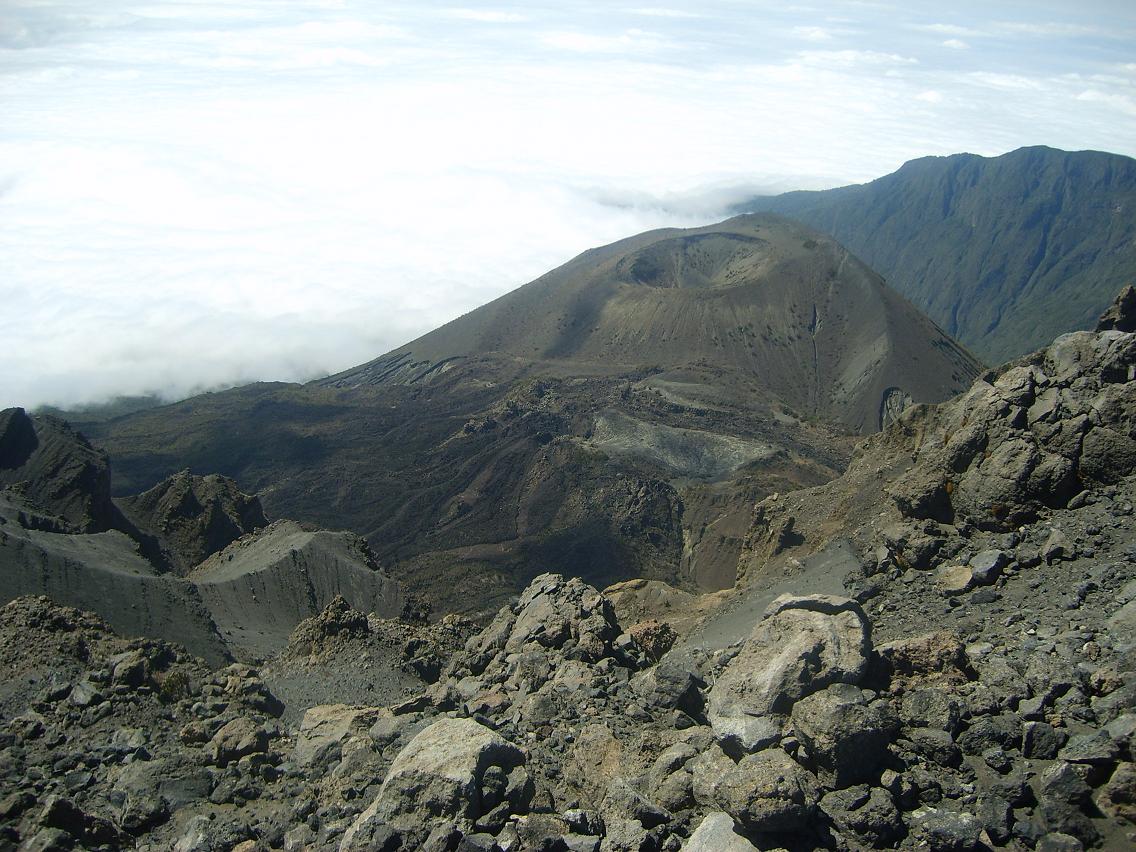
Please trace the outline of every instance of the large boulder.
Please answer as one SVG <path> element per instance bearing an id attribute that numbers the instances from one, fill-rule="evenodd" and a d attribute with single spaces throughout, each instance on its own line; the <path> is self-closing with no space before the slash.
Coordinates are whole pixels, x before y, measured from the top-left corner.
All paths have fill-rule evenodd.
<path id="1" fill-rule="evenodd" d="M 435 822 L 460 818 L 475 820 L 483 815 L 483 784 L 487 771 L 494 767 L 507 774 L 525 763 L 525 755 L 521 750 L 478 722 L 463 718 L 442 718 L 422 731 L 397 755 L 374 801 L 348 828 L 339 847 L 341 851 L 372 849 L 378 836 L 389 837 L 393 830 L 401 836 L 402 848 L 419 848 Z"/>
<path id="2" fill-rule="evenodd" d="M 709 693 L 708 718 L 718 737 L 745 752 L 767 745 L 771 734 L 770 716 L 789 714 L 795 702 L 834 683 L 859 684 L 864 677 L 871 653 L 870 625 L 860 606 L 853 600 L 821 595 L 800 596 L 782 595 L 770 605 L 762 621 L 757 624 L 737 655 L 727 664 Z"/>
<path id="3" fill-rule="evenodd" d="M 756 754 L 748 755 L 724 772 L 715 785 L 714 802 L 748 832 L 799 832 L 810 826 L 821 791 L 813 776 L 780 749 L 768 749 Z"/>
<path id="4" fill-rule="evenodd" d="M 205 750 L 207 762 L 223 768 L 247 755 L 266 752 L 270 738 L 268 732 L 251 718 L 244 716 L 240 716 L 230 721 L 220 728 L 207 745 Z"/>
<path id="5" fill-rule="evenodd" d="M 859 688 L 849 684 L 835 684 L 801 700 L 793 707 L 792 718 L 795 732 L 808 751 L 811 765 L 815 766 L 822 780 L 838 788 L 869 779 L 878 769 L 886 757 L 888 745 L 898 731 L 898 719 L 883 701 L 868 702 Z"/>
<path id="6" fill-rule="evenodd" d="M 683 852 L 756 852 L 757 847 L 736 831 L 733 819 L 726 813 L 719 811 L 709 813 L 698 826 L 683 846 Z"/>
<path id="7" fill-rule="evenodd" d="M 328 705 L 317 705 L 306 710 L 296 734 L 293 755 L 294 762 L 301 767 L 309 767 L 315 765 L 325 765 L 335 758 L 341 743 L 353 734 L 365 731 L 375 722 L 381 712 L 378 708 L 358 707 L 341 704 Z"/>

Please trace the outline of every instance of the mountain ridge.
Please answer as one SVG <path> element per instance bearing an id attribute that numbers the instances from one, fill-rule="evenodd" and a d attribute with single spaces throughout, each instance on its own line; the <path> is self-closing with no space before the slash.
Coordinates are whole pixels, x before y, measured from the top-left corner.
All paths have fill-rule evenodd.
<path id="1" fill-rule="evenodd" d="M 770 211 L 794 218 L 833 236 L 880 273 L 932 319 L 991 364 L 1036 350 L 1064 331 L 1089 328 L 1136 268 L 1136 159 L 1097 151 L 1068 152 L 1036 145 L 991 158 L 970 154 L 919 158 L 872 182 L 820 191 L 801 191 L 751 199 L 737 206 L 738 211 Z"/>
<path id="2" fill-rule="evenodd" d="M 838 243 L 777 216 L 743 215 L 701 228 L 652 230 L 584 253 L 539 278 L 371 362 L 320 381 L 323 386 L 344 387 L 360 384 L 418 383 L 464 359 L 497 355 L 560 375 L 627 373 L 644 366 L 673 370 L 708 363 L 724 370 L 760 374 L 771 392 L 803 413 L 838 421 L 860 432 L 879 429 L 885 393 L 893 386 L 915 399 L 943 398 L 947 386 L 959 388 L 974 374 L 973 358 L 903 300 L 884 287 L 882 279 Z M 917 348 L 927 343 L 940 349 L 951 368 L 944 373 L 944 362 Z M 914 367 L 921 357 L 934 363 Z"/>

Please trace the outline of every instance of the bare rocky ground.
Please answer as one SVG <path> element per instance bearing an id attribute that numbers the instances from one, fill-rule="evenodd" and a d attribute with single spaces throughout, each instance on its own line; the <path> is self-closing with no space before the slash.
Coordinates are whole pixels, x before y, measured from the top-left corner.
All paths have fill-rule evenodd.
<path id="1" fill-rule="evenodd" d="M 295 629 L 285 650 L 257 669 L 239 664 L 216 669 L 161 641 L 119 639 L 94 617 L 31 596 L 0 609 L 0 849 L 578 850 L 921 849 L 935 850 L 1132 848 L 1136 843 L 1136 531 L 1136 335 L 1114 329 L 1063 337 L 1041 353 L 983 376 L 968 393 L 939 407 L 918 407 L 862 446 L 842 479 L 766 501 L 757 506 L 735 592 L 700 601 L 655 582 L 632 582 L 602 594 L 579 579 L 543 574 L 480 631 L 453 617 L 436 625 L 368 616 L 337 600 Z"/>

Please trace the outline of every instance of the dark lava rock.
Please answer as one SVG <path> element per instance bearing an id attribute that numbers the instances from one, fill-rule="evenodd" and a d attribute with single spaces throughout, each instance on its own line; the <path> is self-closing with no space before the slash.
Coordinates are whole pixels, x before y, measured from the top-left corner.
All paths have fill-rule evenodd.
<path id="1" fill-rule="evenodd" d="M 859 785 L 826 794 L 820 801 L 820 807 L 842 834 L 852 834 L 862 843 L 878 848 L 891 843 L 901 837 L 904 831 L 903 822 L 890 794 L 881 788 Z"/>
<path id="2" fill-rule="evenodd" d="M 1136 289 L 1131 285 L 1126 285 L 1098 320 L 1096 331 L 1103 331 L 1112 330 L 1126 332 L 1136 332 Z"/>
<path id="3" fill-rule="evenodd" d="M 887 746 L 898 728 L 898 721 L 883 702 L 868 703 L 859 687 L 848 684 L 835 684 L 796 702 L 792 711 L 794 730 L 808 750 L 811 761 L 816 765 L 819 775 L 839 788 L 868 779 L 878 768 L 886 756 Z"/>
<path id="4" fill-rule="evenodd" d="M 921 844 L 932 852 L 972 852 L 977 846 L 982 827 L 977 819 L 973 814 L 942 809 L 926 807 L 913 812 L 909 817 L 910 838 L 917 844 Z"/>

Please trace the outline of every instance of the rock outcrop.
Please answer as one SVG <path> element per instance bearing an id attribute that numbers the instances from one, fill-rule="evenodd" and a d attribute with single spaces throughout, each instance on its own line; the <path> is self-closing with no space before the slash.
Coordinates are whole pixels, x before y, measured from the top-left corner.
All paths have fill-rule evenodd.
<path id="1" fill-rule="evenodd" d="M 49 416 L 29 416 L 21 407 L 0 411 L 0 486 L 31 511 L 42 516 L 36 524 L 63 532 L 96 533 L 116 528 L 116 511 L 111 499 L 109 463 L 105 454 L 93 447 L 63 420 Z"/>
<path id="2" fill-rule="evenodd" d="M 159 542 L 164 560 L 175 573 L 184 576 L 211 555 L 223 549 L 242 536 L 268 525 L 258 498 L 241 492 L 233 480 L 215 475 L 199 476 L 183 471 L 170 477 L 142 494 L 120 498 L 116 503 L 134 525 Z"/>
<path id="3" fill-rule="evenodd" d="M 379 566 L 367 543 L 357 536 L 284 521 L 267 526 L 258 500 L 239 491 L 231 479 L 182 473 L 139 496 L 122 500 L 123 512 L 111 498 L 110 468 L 105 457 L 63 421 L 10 408 L 0 414 L 0 603 L 24 595 L 46 595 L 60 603 L 96 611 L 121 633 L 178 642 L 212 663 L 266 656 L 283 649 L 293 628 L 303 619 L 316 615 L 339 594 L 362 612 L 397 617 L 405 604 L 399 585 Z"/>

